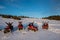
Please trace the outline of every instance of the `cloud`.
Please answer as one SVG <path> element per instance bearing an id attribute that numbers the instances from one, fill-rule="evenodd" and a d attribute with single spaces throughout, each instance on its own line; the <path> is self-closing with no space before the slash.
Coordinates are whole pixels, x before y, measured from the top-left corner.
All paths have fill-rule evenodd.
<path id="1" fill-rule="evenodd" d="M 0 9 L 4 9 L 5 7 L 0 5 Z"/>

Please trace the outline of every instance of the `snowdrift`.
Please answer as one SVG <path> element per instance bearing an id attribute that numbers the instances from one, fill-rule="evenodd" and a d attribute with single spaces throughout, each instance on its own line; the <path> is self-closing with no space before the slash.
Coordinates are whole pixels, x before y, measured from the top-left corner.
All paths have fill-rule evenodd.
<path id="1" fill-rule="evenodd" d="M 29 18 L 24 18 L 21 20 L 17 20 L 4 18 L 0 17 L 0 29 L 3 29 L 7 26 L 5 23 L 6 22 L 13 22 L 12 26 L 13 25 L 15 27 L 17 27 L 19 21 L 22 21 L 25 28 L 26 29 L 19 31 L 18 29 L 16 30 L 15 28 L 15 31 L 11 33 L 4 34 L 3 31 L 4 30 L 0 31 L 0 40 L 60 40 L 60 21 L 50 20 L 44 19 L 46 20 L 42 19 L 37 19 L 33 18 L 35 19 Z M 36 32 L 31 31 L 27 31 L 27 27 L 30 22 L 34 22 L 34 25 L 38 26 L 38 29 L 40 29 Z M 44 21 L 48 22 L 49 20 L 49 29 L 48 30 L 44 30 L 42 29 L 42 25 L 43 21 Z"/>

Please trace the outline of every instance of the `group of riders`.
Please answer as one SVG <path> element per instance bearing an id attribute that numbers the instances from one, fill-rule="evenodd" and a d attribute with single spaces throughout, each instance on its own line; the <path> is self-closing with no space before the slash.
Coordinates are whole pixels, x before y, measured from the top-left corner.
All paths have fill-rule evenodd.
<path id="1" fill-rule="evenodd" d="M 12 32 L 14 28 L 13 27 L 12 25 L 13 21 L 12 23 L 8 22 L 10 23 L 5 22 L 8 26 L 4 29 L 4 33 L 7 33 L 11 31 Z M 30 30 L 35 32 L 38 31 L 38 27 L 37 27 L 33 25 L 34 23 L 33 22 L 28 24 L 28 29 L 27 27 L 28 31 Z M 22 22 L 19 22 L 18 27 L 19 30 L 23 30 L 24 27 L 23 26 Z M 48 23 L 43 23 L 42 28 L 43 29 L 48 29 Z"/>

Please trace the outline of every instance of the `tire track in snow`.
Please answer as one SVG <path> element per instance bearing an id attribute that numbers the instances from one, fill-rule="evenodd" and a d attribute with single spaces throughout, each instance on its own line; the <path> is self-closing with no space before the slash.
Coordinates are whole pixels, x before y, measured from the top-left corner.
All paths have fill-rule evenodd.
<path id="1" fill-rule="evenodd" d="M 49 27 L 48 31 L 54 32 L 55 33 L 60 34 L 60 29 L 55 28 L 53 27 Z"/>

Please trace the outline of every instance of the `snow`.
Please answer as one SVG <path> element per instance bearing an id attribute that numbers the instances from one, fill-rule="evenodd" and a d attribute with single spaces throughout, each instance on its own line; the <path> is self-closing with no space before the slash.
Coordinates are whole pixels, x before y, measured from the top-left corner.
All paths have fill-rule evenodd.
<path id="1" fill-rule="evenodd" d="M 7 33 L 7 34 L 5 34 L 3 33 L 3 30 L 2 31 L 0 31 L 0 40 L 60 40 L 60 21 L 56 21 L 56 20 L 47 20 L 47 19 L 36 19 L 36 18 L 23 18 L 22 20 L 7 19 L 7 18 L 2 18 L 2 17 L 0 17 L 0 27 L 2 29 L 5 28 L 7 25 L 5 24 L 5 22 L 13 22 L 13 24 L 12 24 L 14 27 L 15 28 L 15 31 L 11 33 Z M 38 28 L 39 30 L 37 32 L 33 32 L 33 31 L 27 31 L 27 27 L 30 22 L 34 22 L 34 25 L 38 26 Z M 17 29 L 18 22 L 21 21 L 24 22 L 22 24 L 23 24 L 25 29 L 20 31 Z M 45 21 L 49 23 L 49 29 L 47 30 L 42 29 L 42 23 L 43 23 L 43 21 L 45 22 Z M 49 22 L 48 21 L 49 21 Z"/>

